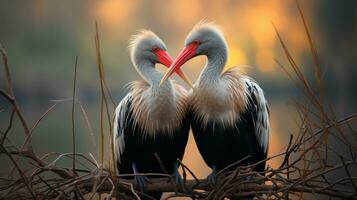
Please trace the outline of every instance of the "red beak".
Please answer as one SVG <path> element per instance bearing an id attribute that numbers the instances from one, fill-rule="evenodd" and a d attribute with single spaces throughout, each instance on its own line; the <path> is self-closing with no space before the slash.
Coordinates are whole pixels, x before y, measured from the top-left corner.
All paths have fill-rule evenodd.
<path id="1" fill-rule="evenodd" d="M 173 59 L 168 52 L 160 49 L 158 50 L 157 50 L 155 54 L 156 54 L 158 58 L 160 63 L 161 63 L 168 68 L 170 67 L 173 61 Z M 191 87 L 192 87 L 192 84 L 190 80 L 186 74 L 180 69 L 174 71 Z"/>
<path id="2" fill-rule="evenodd" d="M 174 62 L 169 69 L 169 71 L 165 74 L 160 83 L 161 84 L 166 80 L 174 73 L 176 72 L 177 73 L 181 70 L 180 67 L 189 60 L 195 56 L 196 56 L 196 52 L 198 45 L 198 44 L 193 43 L 191 44 L 190 44 L 186 47 L 183 49 Z"/>
<path id="3" fill-rule="evenodd" d="M 168 52 L 160 49 L 155 52 L 155 53 L 159 60 L 159 62 L 163 64 L 164 66 L 169 67 L 170 67 L 173 61 L 173 59 Z"/>

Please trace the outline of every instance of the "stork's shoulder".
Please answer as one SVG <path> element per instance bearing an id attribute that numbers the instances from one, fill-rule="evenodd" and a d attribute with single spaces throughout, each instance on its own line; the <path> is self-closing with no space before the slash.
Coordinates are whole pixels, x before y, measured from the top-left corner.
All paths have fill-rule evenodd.
<path id="1" fill-rule="evenodd" d="M 254 99 L 254 102 L 259 104 L 266 105 L 267 105 L 267 102 L 264 93 L 263 89 L 261 88 L 257 82 L 252 78 L 247 76 L 243 76 L 243 80 L 245 84 L 246 88 L 246 91 L 247 95 Z"/>
<path id="2" fill-rule="evenodd" d="M 262 89 L 257 82 L 252 78 L 246 75 L 237 67 L 232 67 L 224 72 L 222 75 L 222 79 L 226 81 L 227 85 L 233 90 L 238 91 L 245 91 L 245 96 L 257 98 L 258 102 L 266 103 L 264 93 Z"/>
<path id="3" fill-rule="evenodd" d="M 129 112 L 133 102 L 133 97 L 132 92 L 129 92 L 120 102 L 116 108 L 115 110 L 114 117 L 114 128 L 113 126 L 114 134 L 120 135 L 121 134 L 123 129 L 124 129 L 124 124 L 126 120 L 128 114 L 128 110 Z"/>
<path id="4" fill-rule="evenodd" d="M 129 92 L 120 102 L 116 108 L 115 110 L 114 117 L 116 117 L 120 115 L 121 113 L 122 115 L 123 110 L 125 110 L 131 105 L 132 101 L 132 96 L 133 98 L 132 92 Z"/>
<path id="5" fill-rule="evenodd" d="M 227 69 L 223 71 L 222 75 L 221 75 L 223 79 L 230 79 L 235 80 L 242 79 L 244 75 L 244 73 L 241 69 L 240 71 L 240 67 L 236 66 L 232 67 L 230 67 Z"/>
<path id="6" fill-rule="evenodd" d="M 242 71 L 237 67 L 231 67 L 222 73 L 221 78 L 224 84 L 224 88 L 225 86 L 229 92 L 231 101 L 234 102 L 236 110 L 239 113 L 243 112 L 246 108 L 248 103 L 248 96 L 246 92 L 246 88 L 247 88 L 245 81 L 245 77 Z"/>
<path id="7" fill-rule="evenodd" d="M 128 83 L 125 87 L 129 89 L 129 91 L 126 96 L 122 99 L 118 105 L 115 110 L 114 116 L 114 120 L 124 120 L 127 110 L 129 110 L 132 105 L 134 101 L 134 97 L 136 96 L 140 96 L 140 94 L 150 85 L 144 81 L 133 81 L 129 83 Z M 116 125 L 115 122 L 114 125 Z"/>
<path id="8" fill-rule="evenodd" d="M 241 92 L 246 90 L 246 85 L 245 81 L 246 77 L 242 71 L 237 67 L 231 67 L 223 72 L 221 76 L 225 84 L 229 89 L 231 91 L 233 91 L 232 95 L 235 95 L 233 98 L 236 98 L 236 94 L 237 95 L 242 97 L 244 99 L 243 95 L 244 96 L 245 94 Z"/>
<path id="9" fill-rule="evenodd" d="M 144 91 L 149 87 L 150 87 L 149 83 L 145 82 L 147 81 L 141 80 L 137 80 L 135 81 L 129 82 L 125 87 L 129 89 L 130 93 L 129 92 L 128 96 L 129 94 L 135 97 L 136 96 L 141 95 L 143 91 Z"/>

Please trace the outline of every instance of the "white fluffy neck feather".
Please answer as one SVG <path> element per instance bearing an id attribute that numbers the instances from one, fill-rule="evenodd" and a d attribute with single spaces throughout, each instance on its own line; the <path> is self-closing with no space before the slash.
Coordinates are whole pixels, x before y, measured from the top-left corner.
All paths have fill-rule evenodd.
<path id="1" fill-rule="evenodd" d="M 224 47 L 215 49 L 214 53 L 207 55 L 207 59 L 208 59 L 207 63 L 200 75 L 199 79 L 199 83 L 203 82 L 205 85 L 205 80 L 209 82 L 219 80 L 219 79 L 227 61 L 227 51 Z"/>
<path id="2" fill-rule="evenodd" d="M 185 92 L 177 91 L 171 80 L 167 80 L 160 86 L 160 81 L 163 74 L 156 70 L 152 63 L 147 63 L 140 65 L 137 69 L 147 83 L 138 82 L 134 82 L 131 87 L 133 95 L 133 109 L 136 122 L 144 131 L 143 136 L 153 136 L 158 132 L 166 131 L 171 133 L 173 129 L 178 127 L 182 122 L 186 107 L 185 100 L 186 95 Z"/>
<path id="3" fill-rule="evenodd" d="M 208 56 L 208 61 L 200 76 L 198 83 L 192 95 L 192 104 L 191 104 L 198 114 L 198 117 L 202 119 L 203 123 L 206 124 L 210 121 L 225 125 L 232 125 L 239 117 L 241 112 L 245 109 L 247 100 L 245 86 L 239 72 L 235 70 L 235 73 L 222 73 L 227 60 L 227 50 L 223 48 L 217 48 L 214 54 L 213 53 Z"/>

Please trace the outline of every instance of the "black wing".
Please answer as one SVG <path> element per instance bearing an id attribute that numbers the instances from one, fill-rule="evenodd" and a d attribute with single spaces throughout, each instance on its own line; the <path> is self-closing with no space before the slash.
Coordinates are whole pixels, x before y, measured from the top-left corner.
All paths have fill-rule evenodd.
<path id="1" fill-rule="evenodd" d="M 114 153 L 116 161 L 116 163 L 120 163 L 121 161 L 121 156 L 124 151 L 125 147 L 125 138 L 124 133 L 125 127 L 128 121 L 131 120 L 129 115 L 128 117 L 128 112 L 130 108 L 132 100 L 132 94 L 128 93 L 122 100 L 118 106 L 117 107 L 115 112 L 113 130 L 113 141 Z"/>
<path id="2" fill-rule="evenodd" d="M 251 110 L 254 128 L 257 141 L 262 149 L 263 149 L 265 153 L 267 153 L 269 142 L 269 137 L 270 133 L 269 128 L 269 110 L 267 102 L 264 96 L 264 95 L 263 91 L 255 81 L 247 78 L 245 81 L 248 90 L 249 102 L 248 109 Z"/>

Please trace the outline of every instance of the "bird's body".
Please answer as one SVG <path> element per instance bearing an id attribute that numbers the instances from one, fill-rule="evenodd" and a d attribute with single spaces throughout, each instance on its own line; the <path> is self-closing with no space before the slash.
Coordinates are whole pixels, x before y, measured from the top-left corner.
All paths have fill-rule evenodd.
<path id="1" fill-rule="evenodd" d="M 143 81 L 135 81 L 129 84 L 129 92 L 119 104 L 115 112 L 113 133 L 114 152 L 118 170 L 120 174 L 165 173 L 165 171 L 171 174 L 178 176 L 178 166 L 177 159 L 182 159 L 188 138 L 189 130 L 189 125 L 186 100 L 187 94 L 185 89 L 170 80 L 161 86 L 159 84 L 162 74 L 155 69 L 155 63 L 161 63 L 168 67 L 172 63 L 172 59 L 166 51 L 166 48 L 162 41 L 153 33 L 148 31 L 144 31 L 133 39 L 131 47 L 131 56 L 134 66 L 143 78 Z M 133 176 L 141 189 L 145 188 L 146 176 Z M 160 198 L 161 193 L 148 194 L 156 198 Z M 144 195 L 140 199 L 146 199 Z"/>
<path id="2" fill-rule="evenodd" d="M 267 154 L 269 139 L 269 112 L 266 100 L 262 90 L 256 82 L 249 77 L 244 75 L 235 67 L 223 72 L 228 56 L 228 48 L 224 37 L 221 31 L 214 25 L 202 23 L 195 27 L 186 38 L 184 50 L 178 56 L 162 80 L 162 82 L 185 63 L 192 58 L 201 55 L 205 55 L 208 61 L 200 75 L 198 80 L 190 94 L 190 118 L 193 134 L 200 152 L 207 165 L 213 169 L 213 174 L 242 159 L 248 156 L 249 157 L 234 167 L 245 165 L 253 164 L 266 158 Z M 262 163 L 253 169 L 259 172 L 263 171 L 266 163 Z"/>
<path id="3" fill-rule="evenodd" d="M 152 87 L 143 81 L 137 81 L 132 84 L 131 91 L 121 102 L 116 111 L 116 120 L 121 120 L 115 128 L 118 132 L 115 139 L 116 149 L 118 159 L 117 162 L 118 169 L 121 174 L 131 174 L 135 173 L 132 165 L 135 164 L 138 173 L 164 173 L 155 155 L 158 155 L 166 171 L 171 174 L 174 173 L 174 169 L 177 159 L 182 160 L 188 137 L 189 127 L 188 117 L 186 113 L 185 94 L 186 91 L 180 86 L 170 83 L 171 86 L 165 86 L 161 89 Z M 150 98 L 146 95 L 154 95 Z"/>
<path id="4" fill-rule="evenodd" d="M 197 84 L 195 89 L 191 94 L 191 102 L 190 121 L 194 137 L 200 152 L 207 165 L 219 171 L 232 164 L 242 159 L 239 165 L 244 165 L 253 164 L 266 158 L 266 147 L 259 144 L 263 143 L 266 144 L 266 141 L 259 141 L 259 139 L 266 140 L 269 138 L 261 138 L 255 133 L 259 131 L 257 125 L 264 129 L 268 128 L 268 123 L 265 119 L 258 123 L 259 113 L 267 112 L 266 102 L 263 102 L 260 108 L 259 102 L 266 100 L 258 98 L 262 91 L 256 83 L 248 77 L 241 75 L 238 71 L 233 69 L 226 72 L 217 81 L 211 82 L 209 86 L 200 82 Z M 263 171 L 266 163 L 262 163 L 255 168 L 256 171 Z M 249 158 L 244 159 L 248 154 Z"/>

